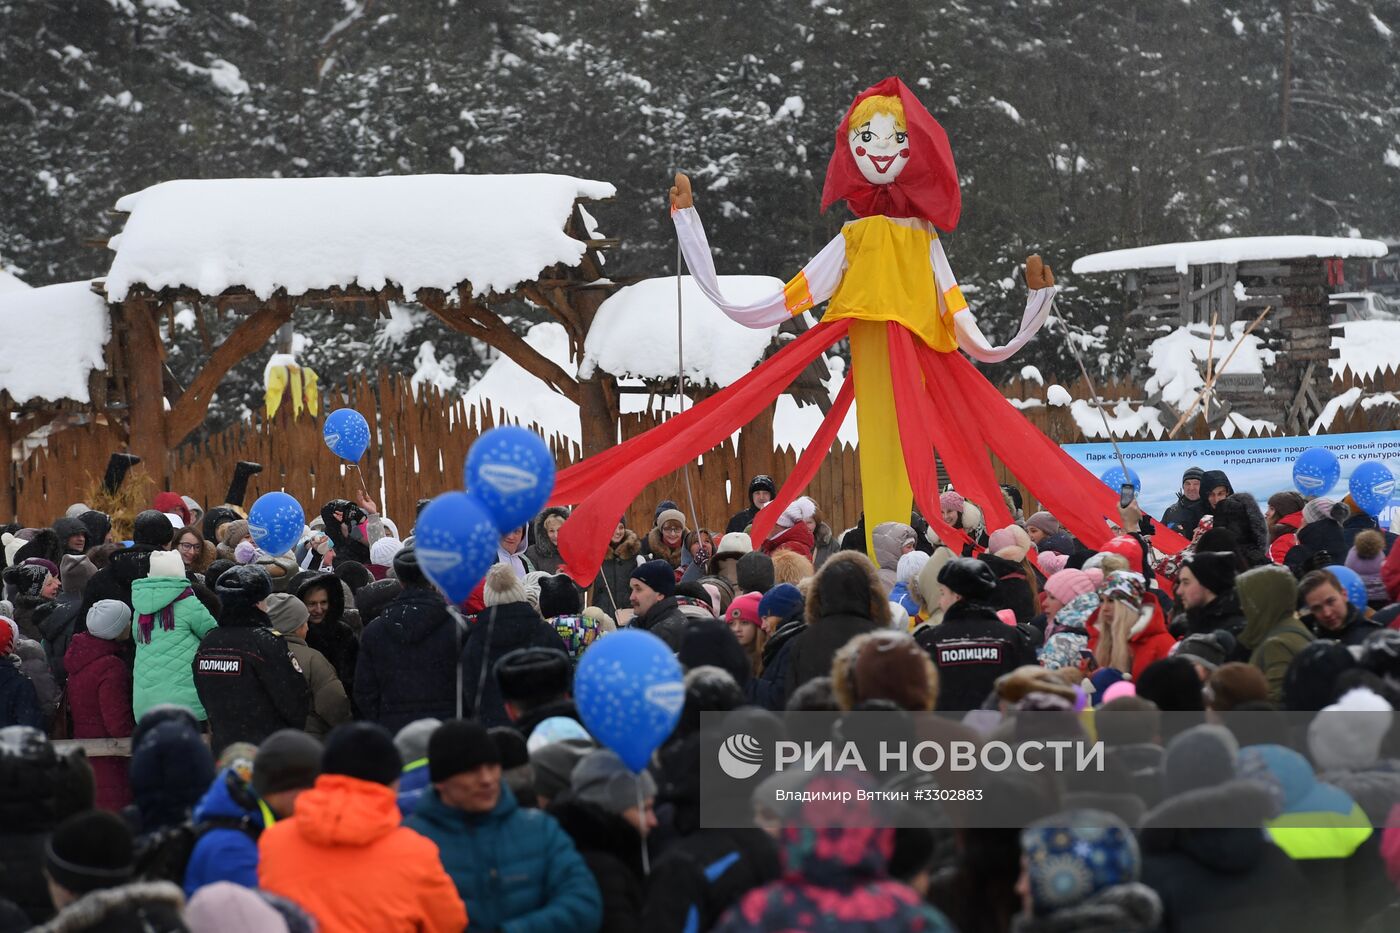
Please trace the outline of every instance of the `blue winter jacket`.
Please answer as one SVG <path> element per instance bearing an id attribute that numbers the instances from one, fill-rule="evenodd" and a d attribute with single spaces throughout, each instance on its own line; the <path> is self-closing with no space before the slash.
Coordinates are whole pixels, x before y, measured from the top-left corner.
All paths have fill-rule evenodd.
<path id="1" fill-rule="evenodd" d="M 912 619 L 920 613 L 923 609 L 910 593 L 907 583 L 896 583 L 889 596 L 889 601 L 900 605 Z"/>
<path id="2" fill-rule="evenodd" d="M 264 829 L 265 820 L 251 788 L 243 784 L 240 778 L 229 769 L 223 769 L 193 811 L 193 823 L 215 825 L 200 836 L 193 849 L 186 868 L 184 887 L 186 898 L 190 897 L 201 887 L 220 881 L 228 881 L 250 888 L 257 888 L 258 846 L 256 837 Z M 246 805 L 235 798 L 235 792 L 245 798 Z"/>
<path id="3" fill-rule="evenodd" d="M 465 902 L 472 927 L 511 933 L 552 933 L 560 930 L 595 933 L 602 922 L 602 900 L 595 879 L 570 839 L 553 817 L 539 810 L 520 808 L 510 789 L 502 784 L 497 806 L 487 814 L 470 814 L 443 804 L 435 788 L 427 791 L 406 825 L 436 843 L 442 863 Z"/>
<path id="4" fill-rule="evenodd" d="M 430 777 L 427 758 L 404 764 L 397 793 L 397 801 L 402 817 L 406 820 L 412 816 L 418 804 L 430 786 Z"/>

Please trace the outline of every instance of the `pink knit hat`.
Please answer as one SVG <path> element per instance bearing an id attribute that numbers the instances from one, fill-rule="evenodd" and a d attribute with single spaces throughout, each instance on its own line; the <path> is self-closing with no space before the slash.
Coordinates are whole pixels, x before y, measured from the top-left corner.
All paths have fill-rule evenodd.
<path id="1" fill-rule="evenodd" d="M 941 510 L 961 512 L 964 509 L 965 501 L 963 497 L 955 491 L 950 491 L 943 493 L 939 498 Z"/>
<path id="2" fill-rule="evenodd" d="M 1072 569 L 1063 569 L 1052 574 L 1045 582 L 1044 590 L 1061 603 L 1066 605 L 1077 596 L 1094 591 L 1097 586 L 1090 574 L 1082 570 Z"/>
<path id="3" fill-rule="evenodd" d="M 1037 562 L 1042 572 L 1048 577 L 1053 575 L 1066 568 L 1069 559 L 1067 555 L 1050 551 L 1038 554 Z"/>

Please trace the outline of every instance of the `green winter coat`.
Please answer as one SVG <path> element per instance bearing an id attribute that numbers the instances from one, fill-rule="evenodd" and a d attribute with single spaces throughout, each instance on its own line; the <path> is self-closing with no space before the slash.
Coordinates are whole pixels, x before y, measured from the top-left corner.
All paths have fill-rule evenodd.
<path id="1" fill-rule="evenodd" d="M 1238 640 L 1251 652 L 1249 663 L 1261 670 L 1268 682 L 1271 702 L 1282 703 L 1285 674 L 1294 657 L 1315 639 L 1297 616 L 1297 582 L 1285 567 L 1270 565 L 1252 569 L 1236 578 L 1236 591 L 1247 623 Z"/>
<path id="2" fill-rule="evenodd" d="M 191 586 L 185 577 L 146 577 L 134 581 L 132 588 L 133 622 L 132 635 L 136 648 L 133 676 L 133 712 L 138 722 L 147 710 L 158 704 L 173 704 L 189 708 L 198 720 L 205 720 L 207 715 L 199 699 L 194 683 L 192 665 L 194 656 L 203 637 L 217 625 L 216 620 L 192 592 L 184 598 L 180 598 Z M 141 615 L 153 615 L 149 644 L 142 638 L 140 620 Z M 163 627 L 162 616 L 167 606 L 171 608 L 174 627 L 168 630 Z"/>

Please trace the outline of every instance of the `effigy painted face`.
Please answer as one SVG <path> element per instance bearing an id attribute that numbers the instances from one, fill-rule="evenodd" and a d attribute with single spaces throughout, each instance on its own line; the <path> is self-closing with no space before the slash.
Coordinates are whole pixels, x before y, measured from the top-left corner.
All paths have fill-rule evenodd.
<path id="1" fill-rule="evenodd" d="M 872 115 L 869 120 L 858 125 L 852 125 L 848 137 L 848 143 L 855 162 L 863 177 L 872 184 L 888 184 L 894 181 L 909 161 L 910 155 L 908 136 L 905 128 L 898 123 L 895 114 L 879 112 Z"/>

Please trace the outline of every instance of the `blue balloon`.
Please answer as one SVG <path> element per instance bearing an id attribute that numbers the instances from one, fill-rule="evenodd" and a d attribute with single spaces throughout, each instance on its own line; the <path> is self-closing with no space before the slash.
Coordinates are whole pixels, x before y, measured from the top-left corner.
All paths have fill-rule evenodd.
<path id="1" fill-rule="evenodd" d="M 368 422 L 359 412 L 347 407 L 333 412 L 326 418 L 323 429 L 323 438 L 329 449 L 337 456 L 346 461 L 357 463 L 363 457 L 369 446 L 370 434 Z"/>
<path id="2" fill-rule="evenodd" d="M 1130 482 L 1137 493 L 1141 493 L 1142 485 L 1141 479 L 1134 469 L 1128 468 L 1125 475 L 1122 465 L 1115 465 L 1101 474 L 1099 478 L 1115 492 L 1119 492 L 1124 482 Z"/>
<path id="3" fill-rule="evenodd" d="M 544 507 L 553 489 L 556 464 L 546 444 L 538 435 L 520 427 L 504 426 L 487 431 L 472 445 L 465 463 L 465 489 L 480 499 L 494 517 L 498 529 L 503 534 L 524 525 Z"/>
<path id="4" fill-rule="evenodd" d="M 438 496 L 426 505 L 416 521 L 414 547 L 418 563 L 425 574 L 453 603 L 459 603 L 468 598 L 496 559 L 499 534 L 489 512 L 475 496 L 453 491 Z"/>
<path id="5" fill-rule="evenodd" d="M 305 519 L 303 510 L 297 499 L 281 491 L 266 493 L 257 499 L 248 513 L 249 531 L 255 544 L 266 553 L 273 555 L 281 555 L 290 551 L 300 539 L 305 529 Z"/>
<path id="6" fill-rule="evenodd" d="M 1368 596 L 1365 583 L 1357 572 L 1343 565 L 1331 565 L 1325 568 L 1342 583 L 1349 602 L 1354 606 L 1364 611 L 1368 604 Z"/>
<path id="7" fill-rule="evenodd" d="M 633 772 L 640 773 L 647 765 L 654 751 L 670 736 L 680 718 L 685 699 L 684 673 L 674 654 L 659 637 L 639 629 L 623 629 L 599 638 L 582 656 L 574 676 L 574 698 L 585 726 L 594 737 L 617 754 Z"/>
<path id="8" fill-rule="evenodd" d="M 1324 495 L 1339 481 L 1341 473 L 1341 467 L 1335 454 L 1326 447 L 1313 447 L 1300 454 L 1294 464 L 1292 474 L 1295 487 L 1306 496 L 1313 497 Z"/>
<path id="9" fill-rule="evenodd" d="M 1395 488 L 1395 477 L 1386 465 L 1378 461 L 1368 461 L 1357 466 L 1349 480 L 1349 490 L 1351 497 L 1360 509 L 1372 516 L 1377 516 L 1388 503 Z"/>

